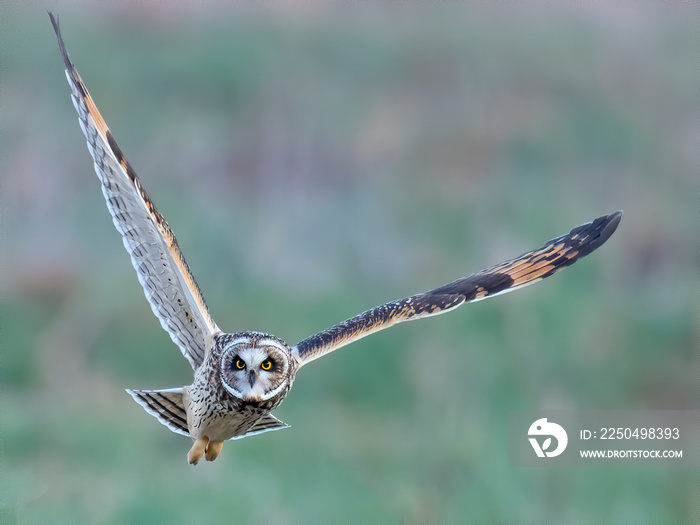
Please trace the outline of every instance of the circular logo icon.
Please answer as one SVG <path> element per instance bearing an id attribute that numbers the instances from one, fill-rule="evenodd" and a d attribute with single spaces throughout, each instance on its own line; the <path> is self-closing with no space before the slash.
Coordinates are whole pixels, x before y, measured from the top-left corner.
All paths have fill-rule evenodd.
<path id="1" fill-rule="evenodd" d="M 566 432 L 563 427 L 553 422 L 548 422 L 546 418 L 541 418 L 532 423 L 528 431 L 529 440 L 534 450 L 538 457 L 555 457 L 560 455 L 565 449 L 568 443 L 568 437 Z M 553 437 L 556 441 L 556 447 L 552 448 L 553 442 Z"/>

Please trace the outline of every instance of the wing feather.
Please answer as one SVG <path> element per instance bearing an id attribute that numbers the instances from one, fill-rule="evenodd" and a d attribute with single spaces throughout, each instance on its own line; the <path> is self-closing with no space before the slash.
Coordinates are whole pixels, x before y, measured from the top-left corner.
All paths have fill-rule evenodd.
<path id="1" fill-rule="evenodd" d="M 607 241 L 620 223 L 621 211 L 600 218 L 573 229 L 567 234 L 551 240 L 540 248 L 427 292 L 378 306 L 308 338 L 297 344 L 293 349 L 301 366 L 330 352 L 373 333 L 398 323 L 445 313 L 467 302 L 472 302 L 515 290 L 543 279 L 590 253 Z"/>
<path id="2" fill-rule="evenodd" d="M 209 313 L 203 296 L 179 248 L 176 238 L 164 218 L 157 210 L 116 142 L 68 55 L 60 31 L 58 19 L 49 13 L 63 58 L 73 103 L 78 113 L 80 126 L 86 138 L 87 143 L 109 212 L 125 246 L 151 308 L 165 330 L 195 370 L 203 362 L 205 354 L 213 339 L 213 335 L 220 331 Z"/>

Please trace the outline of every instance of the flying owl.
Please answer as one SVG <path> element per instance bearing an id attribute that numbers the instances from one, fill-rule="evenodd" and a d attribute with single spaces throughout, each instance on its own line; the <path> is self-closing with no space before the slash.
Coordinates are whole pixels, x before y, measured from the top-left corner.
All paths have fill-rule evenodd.
<path id="1" fill-rule="evenodd" d="M 432 290 L 378 306 L 312 336 L 291 347 L 278 337 L 264 333 L 247 331 L 224 333 L 211 317 L 202 294 L 165 219 L 159 213 L 117 144 L 66 51 L 57 18 L 49 13 L 63 58 L 72 96 L 109 212 L 124 244 L 153 312 L 193 368 L 194 380 L 191 385 L 167 390 L 126 390 L 136 402 L 172 431 L 192 438 L 193 444 L 187 455 L 188 462 L 196 465 L 203 455 L 210 462 L 219 455 L 224 441 L 288 427 L 271 413 L 287 396 L 299 370 L 310 362 L 363 337 L 401 322 L 442 314 L 464 304 L 512 291 L 546 278 L 597 249 L 613 234 L 621 219 L 621 212 L 602 216 L 546 243 L 542 247 Z"/>

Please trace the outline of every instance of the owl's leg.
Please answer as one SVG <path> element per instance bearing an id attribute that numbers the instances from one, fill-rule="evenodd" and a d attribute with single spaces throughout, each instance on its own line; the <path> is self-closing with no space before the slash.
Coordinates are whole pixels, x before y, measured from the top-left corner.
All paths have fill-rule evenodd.
<path id="1" fill-rule="evenodd" d="M 208 444 L 209 440 L 208 436 L 204 436 L 197 439 L 192 446 L 187 455 L 188 463 L 189 463 L 195 466 L 204 454 Z"/>
<path id="2" fill-rule="evenodd" d="M 212 461 L 216 459 L 222 449 L 223 445 L 223 441 L 210 441 L 207 446 L 205 456 L 206 461 Z"/>

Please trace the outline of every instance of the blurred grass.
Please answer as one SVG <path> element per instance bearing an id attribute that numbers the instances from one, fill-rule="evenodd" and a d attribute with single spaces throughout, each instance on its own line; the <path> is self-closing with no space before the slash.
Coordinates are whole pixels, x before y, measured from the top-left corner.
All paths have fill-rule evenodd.
<path id="1" fill-rule="evenodd" d="M 380 332 L 305 369 L 278 414 L 292 429 L 227 444 L 219 460 L 193 469 L 184 463 L 188 440 L 167 431 L 130 401 L 123 388 L 168 388 L 192 381 L 188 367 L 150 312 L 105 210 L 69 97 L 51 27 L 42 8 L 2 5 L 0 101 L 2 116 L 2 485 L 2 522 L 245 522 L 668 521 L 692 521 L 697 502 L 698 475 L 691 469 L 514 469 L 505 455 L 508 410 L 697 408 L 696 169 L 697 160 L 696 37 L 680 8 L 547 7 L 437 6 L 279 6 L 266 8 L 184 5 L 165 9 L 155 4 L 59 5 L 67 47 L 118 141 L 176 233 L 220 327 L 269 331 L 294 342 L 375 304 L 430 288 L 529 249 L 603 213 L 625 209 L 622 225 L 608 245 L 551 281 L 444 316 Z"/>

